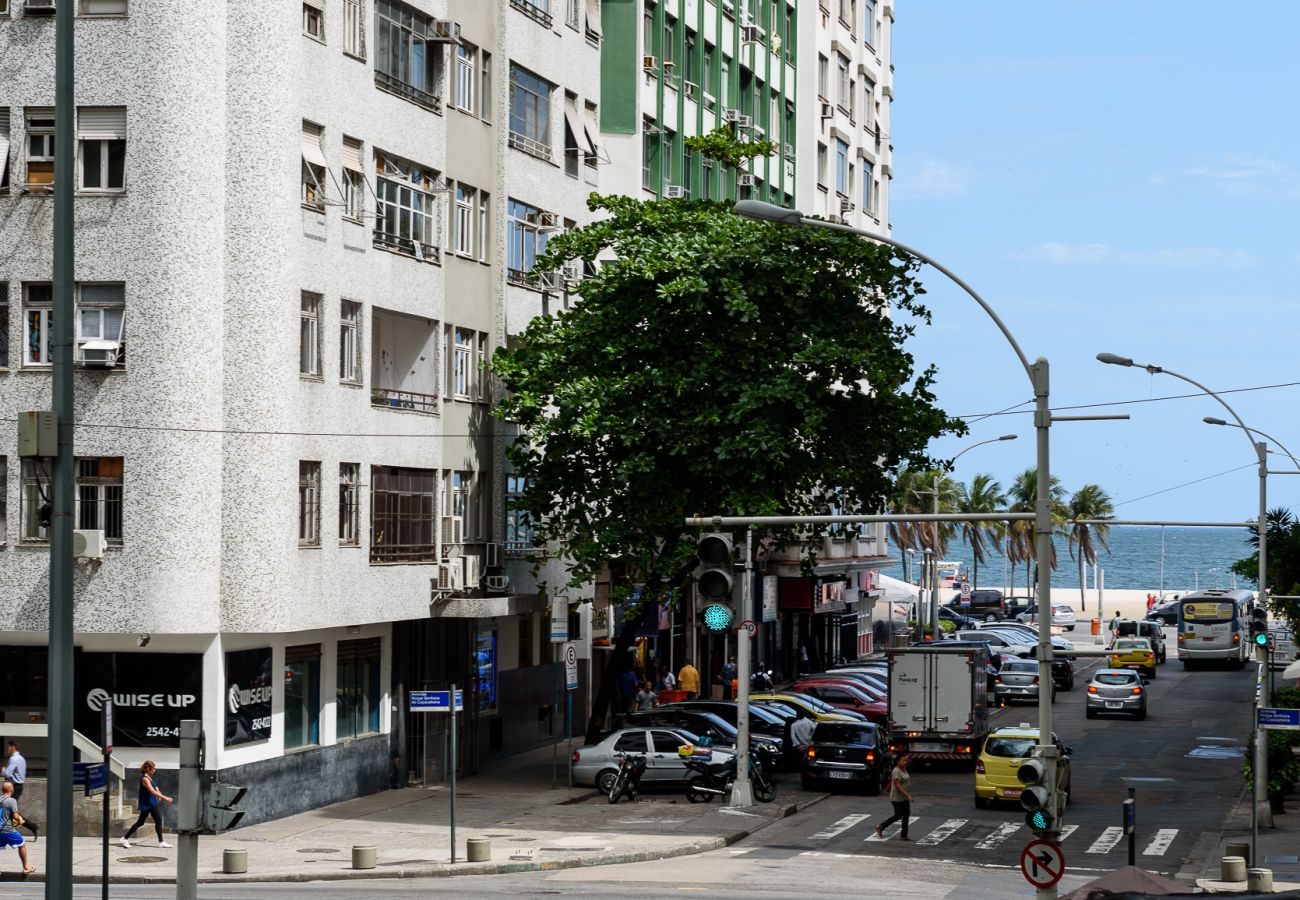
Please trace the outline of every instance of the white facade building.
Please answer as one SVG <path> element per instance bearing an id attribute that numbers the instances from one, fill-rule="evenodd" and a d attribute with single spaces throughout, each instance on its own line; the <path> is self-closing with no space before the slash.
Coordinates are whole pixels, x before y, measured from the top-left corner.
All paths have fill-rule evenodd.
<path id="1" fill-rule="evenodd" d="M 600 26 L 597 3 L 531 0 L 313 0 L 257 6 L 165 0 L 80 0 L 77 21 L 77 527 L 108 544 L 101 557 L 77 562 L 78 728 L 96 740 L 95 690 L 119 695 L 117 751 L 129 764 L 152 756 L 166 773 L 176 762 L 175 722 L 201 717 L 208 737 L 207 766 L 250 790 L 247 822 L 386 787 L 391 777 L 439 768 L 421 726 L 399 703 L 406 689 L 469 685 L 465 762 L 541 740 L 537 714 L 552 704 L 523 669 L 551 665 L 545 608 L 528 573 L 526 524 L 507 514 L 502 432 L 490 414 L 493 386 L 479 366 L 532 316 L 564 301 L 562 285 L 548 293 L 510 273 L 529 261 L 549 229 L 583 221 L 598 172 L 578 144 L 576 177 L 566 169 L 565 132 L 597 115 Z M 0 58 L 13 62 L 0 86 L 0 410 L 49 409 L 54 20 L 21 0 L 0 1 Z M 0 650 L 12 683 L 0 708 L 8 722 L 43 716 L 47 616 L 49 460 L 18 459 L 14 426 L 0 440 Z"/>

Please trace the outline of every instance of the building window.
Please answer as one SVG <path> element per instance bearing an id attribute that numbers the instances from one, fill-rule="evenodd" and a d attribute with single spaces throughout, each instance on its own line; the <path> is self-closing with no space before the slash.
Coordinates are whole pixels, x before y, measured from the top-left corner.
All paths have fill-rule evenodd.
<path id="1" fill-rule="evenodd" d="M 10 286 L 5 282 L 0 282 L 0 369 L 9 368 L 9 349 L 10 309 L 8 291 Z M 4 490 L 0 490 L 1 495 Z M 4 536 L 0 536 L 1 541 Z"/>
<path id="2" fill-rule="evenodd" d="M 453 237 L 455 252 L 468 257 L 474 255 L 474 222 L 476 216 L 474 190 L 458 183 L 455 189 L 455 214 L 453 222 Z"/>
<path id="3" fill-rule="evenodd" d="M 660 131 L 652 121 L 647 120 L 643 124 L 642 159 L 642 180 L 643 188 L 657 193 L 660 187 L 657 176 L 659 159 L 660 141 Z"/>
<path id="4" fill-rule="evenodd" d="M 505 548 L 514 550 L 527 549 L 534 547 L 534 533 L 532 523 L 528 513 L 522 507 L 524 493 L 527 487 L 527 479 L 521 476 L 506 473 Z"/>
<path id="5" fill-rule="evenodd" d="M 336 695 L 336 735 L 340 739 L 378 733 L 380 722 L 380 638 L 340 641 L 337 646 Z"/>
<path id="6" fill-rule="evenodd" d="M 438 77 L 442 55 L 439 44 L 427 41 L 432 19 L 396 0 L 375 0 L 375 24 L 377 48 L 375 78 L 377 87 L 436 112 L 441 112 L 441 102 L 438 97 Z"/>
<path id="7" fill-rule="evenodd" d="M 472 114 L 477 111 L 476 95 L 479 88 L 476 71 L 477 48 L 466 41 L 456 47 L 455 90 L 455 106 L 459 109 Z"/>
<path id="8" fill-rule="evenodd" d="M 479 240 L 479 250 L 478 257 L 481 262 L 488 262 L 488 248 L 490 220 L 490 196 L 485 192 L 479 192 L 479 208 L 478 212 L 479 220 L 478 236 Z"/>
<path id="9" fill-rule="evenodd" d="M 361 383 L 360 319 L 361 315 L 361 303 L 344 300 L 341 302 L 340 323 L 340 380 L 349 383 Z"/>
<path id="10" fill-rule="evenodd" d="M 432 470 L 371 466 L 371 541 L 370 562 L 375 563 L 412 563 L 437 562 L 437 550 L 434 538 L 436 503 L 436 473 Z"/>
<path id="11" fill-rule="evenodd" d="M 818 185 L 824 187 L 827 183 L 827 146 L 818 142 L 817 149 L 816 174 Z"/>
<path id="12" fill-rule="evenodd" d="M 316 644 L 287 647 L 285 651 L 284 690 L 284 743 L 286 749 L 319 745 L 321 645 Z"/>
<path id="13" fill-rule="evenodd" d="M 550 114 L 550 100 L 553 86 L 544 79 L 512 63 L 510 70 L 510 115 L 509 126 L 511 146 L 547 160 L 551 159 Z"/>
<path id="14" fill-rule="evenodd" d="M 474 380 L 473 362 L 475 339 L 475 331 L 453 327 L 452 378 L 453 396 L 458 399 L 471 400 Z"/>
<path id="15" fill-rule="evenodd" d="M 669 15 L 665 15 L 664 22 L 664 31 L 662 49 L 663 64 L 665 68 L 670 68 L 675 64 L 676 41 L 676 29 L 677 23 L 675 18 Z"/>
<path id="16" fill-rule="evenodd" d="M 510 198 L 508 205 L 508 275 L 511 281 L 526 283 L 538 256 L 544 253 L 549 235 L 539 229 L 544 215 L 540 209 Z"/>
<path id="17" fill-rule="evenodd" d="M 299 461 L 299 547 L 320 547 L 320 509 L 321 463 L 317 461 Z"/>
<path id="18" fill-rule="evenodd" d="M 840 195 L 847 196 L 849 190 L 848 177 L 848 154 L 849 148 L 847 143 L 836 139 L 836 190 Z"/>
<path id="19" fill-rule="evenodd" d="M 26 112 L 26 147 L 27 187 L 29 191 L 47 192 L 52 190 L 54 182 L 54 153 L 55 127 L 54 110 L 50 108 L 28 108 Z"/>
<path id="20" fill-rule="evenodd" d="M 580 25 L 582 0 L 566 0 L 566 24 L 571 28 L 575 30 L 579 29 Z"/>
<path id="21" fill-rule="evenodd" d="M 88 193 L 121 193 L 125 187 L 124 181 L 126 148 L 126 107 L 81 107 L 78 111 L 79 190 Z"/>
<path id="22" fill-rule="evenodd" d="M 52 323 L 52 286 L 48 283 L 30 283 L 23 286 L 24 333 L 23 338 L 24 345 L 23 366 L 49 366 L 52 361 L 50 350 L 50 342 Z"/>
<path id="23" fill-rule="evenodd" d="M 433 192 L 438 179 L 436 171 L 376 151 L 377 191 L 377 213 L 374 237 L 374 245 L 413 255 L 417 258 L 437 261 L 437 251 L 435 222 L 436 198 Z"/>
<path id="24" fill-rule="evenodd" d="M 365 8 L 363 0 L 343 0 L 344 17 L 344 52 L 360 59 L 366 59 L 365 37 L 366 33 L 365 16 Z"/>
<path id="25" fill-rule="evenodd" d="M 8 480 L 7 457 L 0 455 L 0 546 L 7 542 L 7 502 Z"/>
<path id="26" fill-rule="evenodd" d="M 303 291 L 300 297 L 300 375 L 319 379 L 321 373 L 320 356 L 320 313 L 321 295 Z"/>
<path id="27" fill-rule="evenodd" d="M 863 187 L 862 206 L 864 211 L 874 214 L 876 205 L 874 179 L 874 168 L 872 164 L 864 159 L 862 163 L 862 170 L 861 174 Z"/>
<path id="28" fill-rule="evenodd" d="M 837 54 L 837 89 L 836 102 L 838 107 L 847 111 L 852 103 L 850 81 L 850 62 L 848 58 Z"/>
<path id="29" fill-rule="evenodd" d="M 874 47 L 875 41 L 876 23 L 876 0 L 863 0 L 864 16 L 864 42 L 869 46 Z"/>
<path id="30" fill-rule="evenodd" d="M 488 121 L 491 117 L 493 103 L 492 80 L 492 65 L 491 54 L 485 51 L 480 51 L 479 63 L 480 75 L 480 93 L 479 97 L 481 109 L 481 118 Z"/>
<path id="31" fill-rule="evenodd" d="M 325 42 L 324 21 L 324 0 L 303 0 L 303 34 L 323 43 Z"/>
<path id="32" fill-rule="evenodd" d="M 10 148 L 11 144 L 10 111 L 8 107 L 0 106 L 0 196 L 8 194 L 10 186 Z M 6 0 L 0 0 L 1 7 Z"/>
<path id="33" fill-rule="evenodd" d="M 109 545 L 120 546 L 123 541 L 123 459 L 119 457 L 77 458 L 74 521 L 78 530 L 102 530 Z M 22 512 L 21 535 L 24 542 L 48 543 L 52 504 L 52 472 L 44 460 L 23 459 L 21 489 Z"/>
<path id="34" fill-rule="evenodd" d="M 77 284 L 77 348 L 76 361 L 82 365 L 115 367 L 125 363 L 124 321 L 125 307 L 125 285 L 115 284 Z"/>
<path id="35" fill-rule="evenodd" d="M 326 163 L 322 146 L 323 130 L 321 126 L 304 120 L 302 124 L 301 139 L 302 167 L 301 180 L 301 201 L 304 206 L 323 211 L 325 206 L 325 183 Z"/>
<path id="36" fill-rule="evenodd" d="M 818 94 L 821 99 L 826 100 L 829 98 L 829 60 L 825 55 L 818 54 Z"/>
<path id="37" fill-rule="evenodd" d="M 365 208 L 365 191 L 362 141 L 344 136 L 343 141 L 342 172 L 343 214 L 344 218 L 355 223 L 361 223 Z"/>
<path id="38" fill-rule="evenodd" d="M 359 515 L 360 463 L 339 463 L 339 518 L 338 541 L 341 546 L 359 546 L 360 541 L 359 528 Z"/>
<path id="39" fill-rule="evenodd" d="M 851 29 L 854 18 L 854 0 L 839 0 L 839 20 Z"/>
<path id="40" fill-rule="evenodd" d="M 467 542 L 477 540 L 480 536 L 479 532 L 480 518 L 478 514 L 478 486 L 474 472 L 450 470 L 444 473 L 445 482 L 444 497 L 444 515 L 459 518 L 461 522 L 463 539 Z"/>
<path id="41" fill-rule="evenodd" d="M 118 16 L 127 14 L 127 0 L 79 0 L 79 14 L 83 16 Z M 6 3 L 0 1 L 0 12 L 5 7 Z"/>

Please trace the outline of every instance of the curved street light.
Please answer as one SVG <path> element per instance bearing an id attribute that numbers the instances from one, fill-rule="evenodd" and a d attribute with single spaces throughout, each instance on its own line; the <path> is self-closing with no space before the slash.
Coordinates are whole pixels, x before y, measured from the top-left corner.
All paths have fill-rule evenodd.
<path id="1" fill-rule="evenodd" d="M 1277 446 L 1283 454 L 1287 456 L 1296 467 L 1297 471 L 1300 472 L 1300 463 L 1293 453 L 1277 439 L 1259 429 L 1247 428 L 1248 432 L 1256 434 Z M 1233 423 L 1228 422 L 1220 418 L 1206 416 L 1202 421 L 1207 424 L 1220 426 L 1237 427 L 1244 427 Z M 1275 451 L 1269 450 L 1270 453 Z"/>

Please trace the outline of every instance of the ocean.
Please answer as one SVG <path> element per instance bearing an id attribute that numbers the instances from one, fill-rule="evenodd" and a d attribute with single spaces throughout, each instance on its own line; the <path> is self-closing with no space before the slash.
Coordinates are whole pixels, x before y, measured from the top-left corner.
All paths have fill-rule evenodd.
<path id="1" fill-rule="evenodd" d="M 1161 532 L 1164 531 L 1164 591 L 1182 591 L 1197 587 L 1254 588 L 1253 583 L 1235 576 L 1229 569 L 1232 563 L 1251 554 L 1253 548 L 1246 543 L 1248 532 L 1245 527 L 1234 528 L 1151 526 L 1113 526 L 1107 538 L 1109 553 L 1097 543 L 1097 563 L 1104 572 L 1104 587 L 1118 589 L 1160 590 L 1161 586 Z M 1056 537 L 1058 567 L 1052 575 L 1053 588 L 1078 588 L 1078 561 L 1070 558 L 1068 542 L 1064 538 Z M 978 582 L 985 586 L 1005 585 L 1010 575 L 1010 564 L 999 554 L 993 551 L 979 568 Z M 959 541 L 951 541 L 944 559 L 962 562 L 962 572 L 970 576 L 973 570 L 970 549 Z M 880 569 L 885 575 L 903 578 L 902 562 Z M 1016 567 L 1015 577 L 1019 593 L 1024 593 L 1025 569 L 1023 564 Z M 904 555 L 890 542 L 890 556 L 896 559 Z M 1093 587 L 1093 574 L 1089 565 L 1087 579 L 1088 587 Z M 914 583 L 918 578 L 914 568 L 909 574 Z"/>

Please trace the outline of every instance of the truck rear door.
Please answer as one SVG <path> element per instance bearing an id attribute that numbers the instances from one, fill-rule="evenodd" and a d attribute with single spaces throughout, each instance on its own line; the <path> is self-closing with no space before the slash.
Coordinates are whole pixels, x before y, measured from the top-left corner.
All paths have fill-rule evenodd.
<path id="1" fill-rule="evenodd" d="M 970 734 L 974 726 L 972 711 L 973 696 L 972 653 L 934 653 L 932 674 L 934 689 L 931 702 L 932 730 L 939 733 L 958 734 Z"/>
<path id="2" fill-rule="evenodd" d="M 925 731 L 930 729 L 929 686 L 931 682 L 928 670 L 929 659 L 933 654 L 922 652 L 896 652 L 890 657 L 889 684 L 889 727 L 892 732 Z"/>

